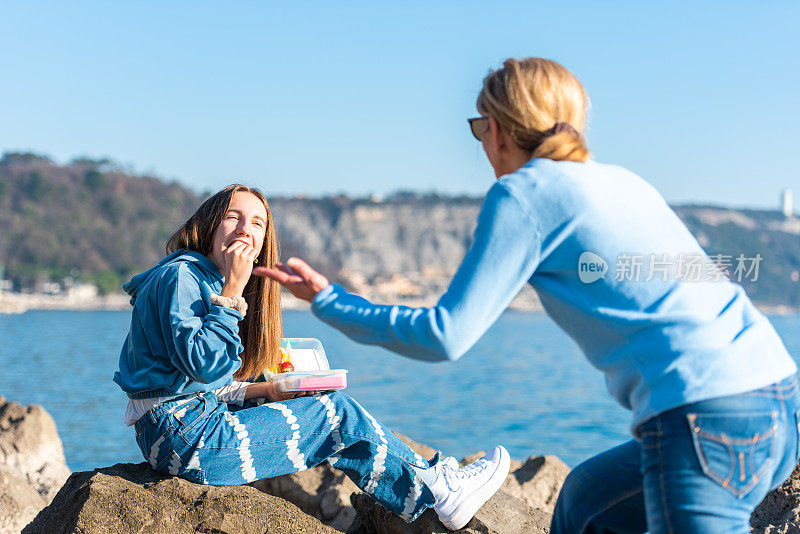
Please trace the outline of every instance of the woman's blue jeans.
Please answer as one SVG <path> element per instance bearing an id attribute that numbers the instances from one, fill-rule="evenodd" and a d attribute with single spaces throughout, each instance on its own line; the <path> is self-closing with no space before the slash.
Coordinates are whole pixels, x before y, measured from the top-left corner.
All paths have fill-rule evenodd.
<path id="1" fill-rule="evenodd" d="M 774 385 L 746 393 L 689 404 L 665 412 L 642 423 L 637 429 L 637 438 L 592 458 L 576 467 L 567 478 L 558 498 L 551 527 L 551 534 L 574 533 L 705 533 L 749 533 L 749 516 L 766 495 L 789 477 L 798 461 L 798 435 L 800 431 L 800 397 L 797 378 L 792 376 Z"/>

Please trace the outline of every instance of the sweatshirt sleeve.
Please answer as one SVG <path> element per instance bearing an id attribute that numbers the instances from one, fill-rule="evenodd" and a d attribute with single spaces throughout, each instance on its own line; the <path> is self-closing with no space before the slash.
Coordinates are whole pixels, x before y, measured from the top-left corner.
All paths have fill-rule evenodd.
<path id="1" fill-rule="evenodd" d="M 472 245 L 465 256 L 448 289 L 436 306 L 428 308 L 413 308 L 395 305 L 377 305 L 345 291 L 341 286 L 332 285 L 319 293 L 312 302 L 312 312 L 319 318 L 360 343 L 375 344 L 415 359 L 431 361 L 454 360 L 462 356 L 483 334 L 507 307 L 535 271 L 540 259 L 542 237 L 539 227 L 510 190 L 499 181 L 490 190 L 482 207 Z"/>
<path id="2" fill-rule="evenodd" d="M 230 384 L 217 388 L 214 392 L 219 400 L 228 404 L 234 404 L 240 406 L 244 405 L 247 387 L 252 383 L 248 382 L 234 381 Z"/>
<path id="3" fill-rule="evenodd" d="M 211 291 L 208 285 L 191 272 L 189 267 L 182 263 L 167 274 L 163 281 L 162 292 L 162 300 L 168 303 L 168 312 L 162 315 L 162 327 L 165 331 L 165 339 L 173 339 L 169 356 L 174 365 L 193 380 L 203 383 L 211 383 L 235 372 L 241 365 L 240 353 L 244 350 L 238 332 L 238 322 L 242 319 L 242 315 L 234 309 L 211 304 L 209 296 Z"/>

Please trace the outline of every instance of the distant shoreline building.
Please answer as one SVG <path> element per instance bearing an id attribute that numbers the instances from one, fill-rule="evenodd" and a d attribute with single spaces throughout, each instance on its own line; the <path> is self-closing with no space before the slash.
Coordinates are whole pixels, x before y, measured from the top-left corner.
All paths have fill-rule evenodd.
<path id="1" fill-rule="evenodd" d="M 793 217 L 794 213 L 793 195 L 791 189 L 786 188 L 782 190 L 780 200 L 780 209 L 786 218 Z"/>

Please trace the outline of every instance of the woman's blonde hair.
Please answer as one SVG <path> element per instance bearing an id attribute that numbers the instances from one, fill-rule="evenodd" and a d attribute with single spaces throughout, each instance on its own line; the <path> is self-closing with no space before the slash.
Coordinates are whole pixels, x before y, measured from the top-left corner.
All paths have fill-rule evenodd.
<path id="1" fill-rule="evenodd" d="M 282 321 L 280 301 L 280 285 L 271 279 L 252 275 L 244 290 L 243 294 L 248 306 L 246 315 L 240 323 L 240 335 L 244 348 L 241 367 L 234 375 L 235 379 L 244 380 L 255 378 L 266 369 L 281 362 L 280 347 L 282 336 Z M 168 240 L 166 250 L 168 254 L 180 249 L 188 249 L 207 256 L 211 253 L 214 234 L 228 211 L 234 194 L 240 192 L 252 193 L 263 203 L 267 215 L 264 242 L 258 257 L 258 265 L 274 267 L 280 256 L 279 246 L 271 213 L 266 197 L 257 189 L 237 184 L 233 184 L 212 195 L 198 209 Z"/>
<path id="2" fill-rule="evenodd" d="M 559 161 L 585 162 L 590 155 L 583 133 L 589 100 L 583 87 L 574 75 L 561 65 L 553 61 L 541 58 L 527 58 L 521 60 L 509 59 L 504 62 L 503 67 L 487 75 L 477 101 L 477 109 L 481 115 L 495 118 L 502 129 L 509 135 L 519 148 L 531 152 L 531 157 L 546 158 Z M 565 127 L 558 123 L 568 123 L 573 128 Z"/>

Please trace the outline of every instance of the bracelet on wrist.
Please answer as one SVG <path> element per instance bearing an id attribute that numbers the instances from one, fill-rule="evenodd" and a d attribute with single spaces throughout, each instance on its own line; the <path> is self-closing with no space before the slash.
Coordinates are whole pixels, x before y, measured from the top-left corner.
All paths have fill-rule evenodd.
<path id="1" fill-rule="evenodd" d="M 229 308 L 234 309 L 240 312 L 242 316 L 245 316 L 248 307 L 244 297 L 240 296 L 227 297 L 211 293 L 210 300 L 212 304 Z"/>

